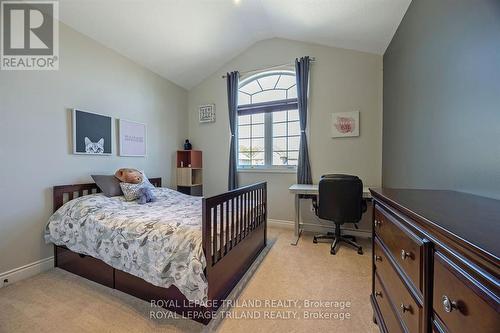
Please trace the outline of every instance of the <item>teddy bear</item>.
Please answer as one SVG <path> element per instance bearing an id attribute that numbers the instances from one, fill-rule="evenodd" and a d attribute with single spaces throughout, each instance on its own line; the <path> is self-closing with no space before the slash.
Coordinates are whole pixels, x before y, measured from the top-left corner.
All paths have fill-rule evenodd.
<path id="1" fill-rule="evenodd" d="M 128 168 L 121 168 L 115 172 L 115 177 L 119 179 L 121 183 L 134 184 L 133 188 L 135 188 L 136 193 L 132 194 L 135 199 L 136 197 L 139 204 L 143 204 L 156 201 L 156 198 L 153 192 L 150 184 L 145 181 L 143 173 L 136 169 Z M 126 191 L 123 188 L 122 186 L 122 191 Z M 127 197 L 127 195 L 124 196 Z"/>
<path id="2" fill-rule="evenodd" d="M 150 187 L 146 186 L 145 187 L 141 187 L 138 191 L 139 196 L 137 200 L 137 201 L 139 204 L 143 204 L 156 201 L 156 197 L 154 196 L 153 192 Z"/>
<path id="3" fill-rule="evenodd" d="M 119 179 L 122 182 L 136 184 L 142 183 L 143 181 L 143 175 L 140 171 L 136 169 L 126 168 L 121 168 L 115 172 L 115 177 Z"/>

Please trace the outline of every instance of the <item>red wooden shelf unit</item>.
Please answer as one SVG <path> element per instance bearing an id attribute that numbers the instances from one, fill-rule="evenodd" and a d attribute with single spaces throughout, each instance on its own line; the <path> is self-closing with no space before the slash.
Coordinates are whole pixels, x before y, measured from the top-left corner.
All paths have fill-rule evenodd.
<path id="1" fill-rule="evenodd" d="M 176 163 L 177 167 L 177 190 L 185 194 L 197 196 L 203 196 L 203 185 L 202 162 L 202 152 L 198 150 L 179 150 L 177 153 L 177 159 Z"/>

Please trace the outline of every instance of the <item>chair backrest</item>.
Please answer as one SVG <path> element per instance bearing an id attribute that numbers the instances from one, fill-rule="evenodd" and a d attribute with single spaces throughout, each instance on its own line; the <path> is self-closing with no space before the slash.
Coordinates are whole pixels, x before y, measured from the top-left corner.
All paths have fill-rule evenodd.
<path id="1" fill-rule="evenodd" d="M 330 220 L 337 224 L 350 223 L 356 223 L 360 221 L 363 210 L 363 185 L 361 180 L 356 176 L 337 174 L 325 175 L 320 179 L 319 186 L 319 193 L 318 197 L 319 201 L 318 214 L 318 218 Z"/>

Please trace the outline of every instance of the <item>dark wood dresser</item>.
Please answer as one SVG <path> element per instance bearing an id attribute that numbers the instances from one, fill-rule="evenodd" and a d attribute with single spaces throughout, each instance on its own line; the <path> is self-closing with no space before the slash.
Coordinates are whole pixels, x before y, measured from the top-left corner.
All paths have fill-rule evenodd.
<path id="1" fill-rule="evenodd" d="M 371 189 L 374 201 L 373 210 L 373 276 L 371 300 L 374 312 L 374 319 L 382 332 L 401 332 L 422 333 L 426 332 L 471 333 L 500 333 L 500 201 L 453 191 L 390 189 Z"/>

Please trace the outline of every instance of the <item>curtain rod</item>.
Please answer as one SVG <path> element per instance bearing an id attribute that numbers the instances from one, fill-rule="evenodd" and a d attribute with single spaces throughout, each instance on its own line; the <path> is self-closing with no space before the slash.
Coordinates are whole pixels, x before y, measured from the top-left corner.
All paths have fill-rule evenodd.
<path id="1" fill-rule="evenodd" d="M 289 62 L 291 63 L 287 63 L 275 65 L 264 68 L 257 69 L 241 72 L 239 73 L 243 75 L 251 73 L 256 72 L 262 71 L 285 66 L 290 66 L 295 65 L 295 62 Z M 312 63 L 316 61 L 316 58 L 314 57 L 310 57 L 311 64 Z M 224 79 L 228 76 L 225 75 L 222 75 L 223 80 Z"/>

